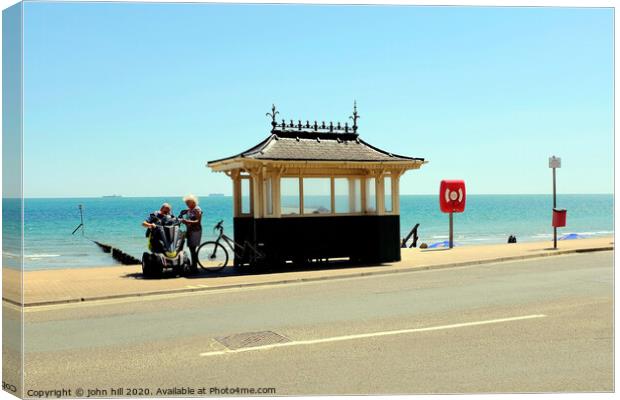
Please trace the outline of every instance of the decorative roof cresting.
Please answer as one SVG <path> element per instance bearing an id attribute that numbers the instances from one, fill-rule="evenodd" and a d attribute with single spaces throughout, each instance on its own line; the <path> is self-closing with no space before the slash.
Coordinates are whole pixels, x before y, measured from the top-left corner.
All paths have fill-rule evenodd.
<path id="1" fill-rule="evenodd" d="M 284 118 L 279 122 L 276 120 L 279 113 L 276 108 L 275 104 L 272 104 L 271 112 L 266 113 L 266 116 L 271 117 L 271 133 L 286 132 L 324 133 L 347 134 L 357 134 L 358 127 L 357 122 L 360 117 L 357 111 L 356 100 L 354 103 L 353 114 L 349 118 L 353 121 L 353 125 L 349 126 L 348 122 L 343 123 L 329 121 L 329 124 L 322 120 L 320 124 L 315 119 L 311 124 L 310 120 L 306 120 L 305 123 L 299 118 L 296 123 L 292 118 L 287 122 Z"/>

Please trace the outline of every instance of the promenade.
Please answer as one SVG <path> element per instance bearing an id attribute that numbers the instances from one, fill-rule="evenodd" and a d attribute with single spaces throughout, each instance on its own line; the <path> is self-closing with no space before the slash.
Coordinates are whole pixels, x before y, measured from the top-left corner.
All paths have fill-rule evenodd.
<path id="1" fill-rule="evenodd" d="M 359 276 L 389 274 L 412 271 L 456 267 L 485 263 L 545 257 L 580 252 L 613 250 L 613 237 L 559 241 L 559 250 L 552 250 L 552 242 L 539 242 L 455 247 L 451 249 L 403 249 L 401 262 L 377 265 L 357 266 L 337 262 L 326 265 L 317 265 L 311 270 L 292 270 L 261 272 L 248 268 L 238 271 L 230 267 L 219 273 L 214 274 L 203 272 L 195 276 L 183 277 L 166 276 L 161 279 L 143 279 L 140 265 L 35 271 L 24 272 L 24 290 L 23 305 L 30 306 L 57 304 L 119 298 L 158 295 L 183 292 L 203 291 L 219 289 L 335 279 Z M 20 271 L 4 268 L 3 272 L 5 300 L 13 304 L 22 304 L 19 294 L 20 280 Z M 460 273 L 455 269 L 454 274 Z"/>

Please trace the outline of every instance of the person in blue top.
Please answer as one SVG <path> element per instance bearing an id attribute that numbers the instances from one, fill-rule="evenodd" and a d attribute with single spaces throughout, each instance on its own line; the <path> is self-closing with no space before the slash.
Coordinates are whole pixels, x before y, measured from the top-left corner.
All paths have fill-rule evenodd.
<path id="1" fill-rule="evenodd" d="M 163 203 L 159 211 L 156 211 L 150 214 L 148 218 L 144 221 L 142 223 L 143 226 L 149 229 L 155 228 L 155 222 L 162 221 L 169 218 L 174 218 L 174 215 L 172 215 L 172 207 L 167 203 Z"/>
<path id="2" fill-rule="evenodd" d="M 182 211 L 179 216 L 187 227 L 187 245 L 190 251 L 192 264 L 191 267 L 192 272 L 197 272 L 197 247 L 200 246 L 202 233 L 202 227 L 201 222 L 203 213 L 201 209 L 198 205 L 198 198 L 191 194 L 184 197 L 183 200 L 188 208 Z"/>

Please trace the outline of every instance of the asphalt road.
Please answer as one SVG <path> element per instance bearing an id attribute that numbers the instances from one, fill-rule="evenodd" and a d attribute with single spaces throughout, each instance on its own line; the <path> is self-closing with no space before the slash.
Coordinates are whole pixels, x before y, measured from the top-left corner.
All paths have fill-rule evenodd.
<path id="1" fill-rule="evenodd" d="M 206 394 L 216 395 L 210 388 L 275 388 L 277 395 L 304 394 L 539 392 L 613 391 L 613 262 L 612 251 L 448 269 L 297 284 L 41 307 L 31 309 L 25 314 L 26 368 L 26 390 L 80 389 L 101 389 L 100 395 L 112 396 L 111 388 L 135 389 L 137 394 L 157 395 L 157 388 L 207 388 Z M 273 333 L 229 338 L 226 346 L 224 337 L 267 330 Z"/>

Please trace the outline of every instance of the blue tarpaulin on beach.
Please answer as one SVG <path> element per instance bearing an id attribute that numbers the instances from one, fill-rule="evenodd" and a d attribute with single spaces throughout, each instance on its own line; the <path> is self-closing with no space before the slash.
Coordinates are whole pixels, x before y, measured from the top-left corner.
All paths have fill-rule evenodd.
<path id="1" fill-rule="evenodd" d="M 588 236 L 581 235 L 575 233 L 571 233 L 562 236 L 557 240 L 566 240 L 583 239 L 587 237 Z"/>
<path id="2" fill-rule="evenodd" d="M 448 248 L 449 246 L 449 242 L 450 241 L 446 240 L 445 241 L 434 243 L 428 246 L 428 248 L 437 248 L 444 247 Z M 453 243 L 453 246 L 457 246 L 457 243 Z"/>

